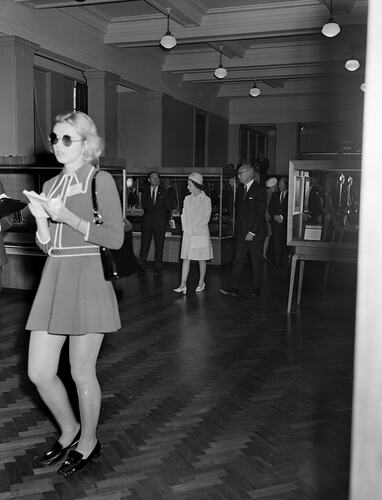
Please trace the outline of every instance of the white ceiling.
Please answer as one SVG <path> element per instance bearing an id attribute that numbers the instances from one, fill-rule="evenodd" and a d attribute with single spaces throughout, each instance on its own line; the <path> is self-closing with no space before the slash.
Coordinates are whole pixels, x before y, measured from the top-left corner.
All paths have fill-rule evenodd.
<path id="1" fill-rule="evenodd" d="M 367 0 L 333 0 L 333 12 L 335 19 L 341 26 L 341 32 L 337 37 L 330 39 L 321 35 L 321 27 L 329 17 L 330 0 L 102 0 L 13 0 L 19 4 L 35 9 L 61 9 L 98 33 L 104 44 L 114 46 L 124 51 L 139 48 L 161 62 L 163 71 L 176 75 L 181 79 L 184 85 L 212 85 L 216 87 L 218 96 L 232 99 L 246 96 L 254 78 L 264 95 L 324 93 L 336 87 L 345 91 L 357 88 L 364 79 L 367 9 Z M 166 8 L 171 8 L 170 30 L 176 36 L 178 43 L 174 49 L 167 51 L 159 47 L 159 41 L 166 30 Z M 223 53 L 223 63 L 229 72 L 224 80 L 214 79 L 213 70 L 218 64 L 220 46 Z M 349 73 L 344 67 L 345 62 L 352 54 L 361 61 L 361 68 L 354 73 Z"/>

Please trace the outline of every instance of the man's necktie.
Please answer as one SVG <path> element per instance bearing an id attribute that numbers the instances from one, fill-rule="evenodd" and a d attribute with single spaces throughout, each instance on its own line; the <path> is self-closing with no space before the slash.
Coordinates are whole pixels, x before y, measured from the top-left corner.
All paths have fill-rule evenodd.
<path id="1" fill-rule="evenodd" d="M 243 200 L 246 198 L 247 194 L 247 186 L 248 185 L 244 184 L 243 195 Z"/>
<path id="2" fill-rule="evenodd" d="M 154 205 L 155 203 L 155 188 L 156 187 L 152 188 L 152 201 Z"/>

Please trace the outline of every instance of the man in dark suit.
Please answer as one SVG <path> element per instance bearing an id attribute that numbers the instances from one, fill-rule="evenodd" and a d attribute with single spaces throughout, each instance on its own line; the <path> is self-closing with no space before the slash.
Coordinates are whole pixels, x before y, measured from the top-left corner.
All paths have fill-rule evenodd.
<path id="1" fill-rule="evenodd" d="M 259 295 L 261 287 L 263 270 L 263 260 L 262 256 L 264 240 L 267 233 L 267 225 L 265 216 L 267 203 L 267 195 L 265 186 L 255 182 L 255 172 L 253 167 L 248 164 L 242 164 L 238 171 L 238 175 L 240 183 L 236 195 L 235 243 L 235 253 L 229 287 L 220 289 L 220 292 L 224 294 L 237 295 L 240 278 L 248 257 L 251 265 L 251 282 L 253 295 Z"/>
<path id="2" fill-rule="evenodd" d="M 278 268 L 287 263 L 287 232 L 288 197 L 288 179 L 285 177 L 281 177 L 278 182 L 279 190 L 273 193 L 270 201 L 268 209 L 270 216 L 272 231 L 272 241 L 274 261 L 274 265 Z"/>
<path id="3" fill-rule="evenodd" d="M 4 232 L 12 226 L 11 218 L 9 216 L 1 219 L 0 220 L 0 290 L 1 292 L 2 284 L 2 268 L 7 262 L 7 258 L 6 254 L 3 240 L 3 236 Z M 5 195 L 5 191 L 2 183 L 0 180 L 0 195 Z"/>
<path id="4" fill-rule="evenodd" d="M 140 258 L 142 265 L 140 273 L 142 273 L 147 260 L 153 234 L 154 236 L 155 249 L 154 274 L 159 275 L 162 262 L 166 228 L 171 210 L 175 208 L 167 190 L 160 185 L 160 178 L 158 173 L 153 171 L 148 176 L 149 185 L 142 193 L 141 201 L 144 212 L 142 220 L 142 230 L 141 239 Z"/>

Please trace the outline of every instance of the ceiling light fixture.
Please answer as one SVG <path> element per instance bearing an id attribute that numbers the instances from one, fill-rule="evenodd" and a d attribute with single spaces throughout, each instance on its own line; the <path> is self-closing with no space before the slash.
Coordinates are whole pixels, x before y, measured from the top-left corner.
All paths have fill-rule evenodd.
<path id="1" fill-rule="evenodd" d="M 358 60 L 353 58 L 351 58 L 347 60 L 345 64 L 345 67 L 347 70 L 352 72 L 357 70 L 360 66 L 360 64 Z"/>
<path id="2" fill-rule="evenodd" d="M 177 43 L 177 41 L 170 31 L 169 25 L 170 21 L 170 14 L 171 8 L 167 8 L 167 30 L 165 34 L 163 36 L 160 41 L 160 45 L 164 48 L 168 50 L 169 50 L 175 47 Z"/>
<path id="3" fill-rule="evenodd" d="M 329 19 L 323 26 L 321 31 L 325 36 L 330 38 L 334 37 L 339 33 L 341 29 L 339 25 L 335 21 L 333 17 L 333 0 L 331 0 L 330 9 L 330 15 Z"/>
<path id="4" fill-rule="evenodd" d="M 215 69 L 214 74 L 215 77 L 219 79 L 223 79 L 226 75 L 227 77 L 228 72 L 224 67 L 222 64 L 222 54 L 223 46 L 221 46 L 220 49 L 220 61 L 219 66 Z"/>
<path id="5" fill-rule="evenodd" d="M 366 86 L 365 82 L 360 85 L 360 89 L 364 92 L 366 91 Z"/>
<path id="6" fill-rule="evenodd" d="M 256 97 L 260 95 L 261 91 L 260 90 L 257 86 L 256 84 L 256 80 L 254 80 L 253 85 L 250 89 L 249 91 L 249 95 L 252 97 Z"/>

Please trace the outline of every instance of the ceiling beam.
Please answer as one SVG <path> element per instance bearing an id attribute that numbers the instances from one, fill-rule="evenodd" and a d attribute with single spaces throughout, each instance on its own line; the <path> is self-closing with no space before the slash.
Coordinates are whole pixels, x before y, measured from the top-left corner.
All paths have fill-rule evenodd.
<path id="1" fill-rule="evenodd" d="M 80 2 L 75 0 L 13 0 L 17 3 L 36 9 L 50 9 L 54 8 L 75 7 L 87 6 L 101 4 L 121 3 L 126 0 L 107 0 L 105 3 L 105 0 L 88 0 Z"/>
<path id="2" fill-rule="evenodd" d="M 358 75 L 353 75 L 346 71 L 342 64 L 335 63 L 315 64 L 315 63 L 296 65 L 292 63 L 288 65 L 276 66 L 270 64 L 266 67 L 248 67 L 243 69 L 229 70 L 227 77 L 224 80 L 224 82 L 236 82 L 252 80 L 255 78 L 260 80 L 279 79 L 307 79 L 327 76 L 331 78 L 336 75 L 345 75 L 349 78 L 357 77 L 364 78 L 364 68 L 357 71 Z M 207 71 L 193 72 L 187 72 L 183 74 L 183 82 L 190 83 L 200 83 L 207 84 L 216 83 L 217 80 L 213 77 L 213 71 L 216 65 Z"/>
<path id="3" fill-rule="evenodd" d="M 290 35 L 297 34 L 320 33 L 321 27 L 327 16 L 327 11 L 325 7 L 311 0 L 306 0 L 304 4 L 298 4 L 298 7 L 280 7 L 274 10 L 253 8 L 249 9 L 238 8 L 232 9 L 229 13 L 222 10 L 211 14 L 210 11 L 204 16 L 202 24 L 197 26 L 183 27 L 179 24 L 172 23 L 171 31 L 180 43 L 190 43 L 209 42 L 222 45 L 224 40 L 237 41 L 254 38 L 261 38 L 269 36 L 280 36 L 286 33 Z M 136 16 L 132 18 L 112 19 L 104 36 L 104 43 L 127 47 L 157 45 L 158 41 L 163 34 L 163 21 L 156 16 L 140 18 Z M 367 7 L 363 11 L 335 19 L 343 26 L 366 24 Z"/>
<path id="4" fill-rule="evenodd" d="M 167 15 L 167 8 L 171 8 L 170 14 L 170 18 L 178 24 L 183 27 L 200 26 L 202 22 L 203 18 L 207 11 L 207 9 L 202 7 L 200 2 L 196 2 L 195 0 L 143 0 L 147 3 L 163 13 Z"/>

